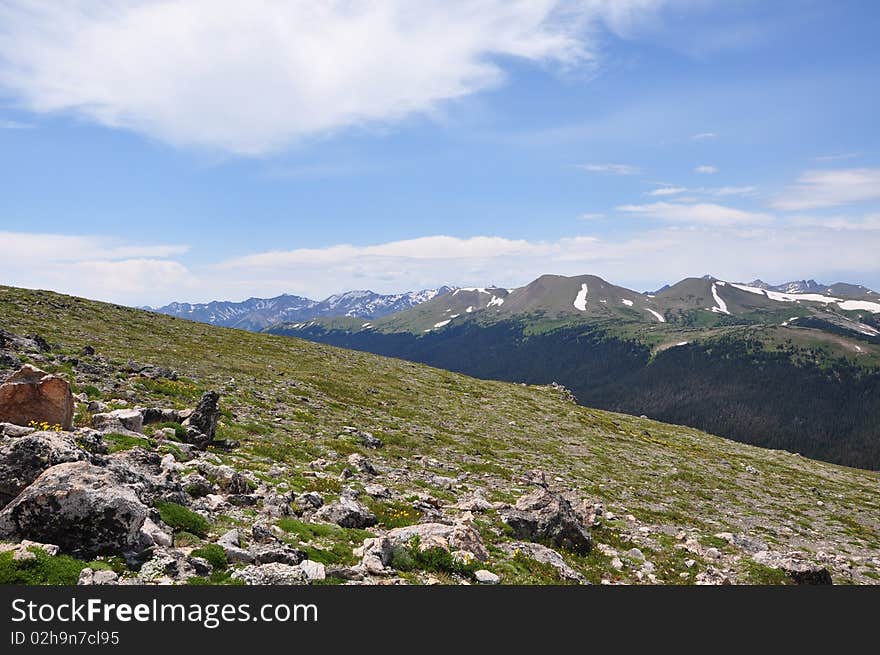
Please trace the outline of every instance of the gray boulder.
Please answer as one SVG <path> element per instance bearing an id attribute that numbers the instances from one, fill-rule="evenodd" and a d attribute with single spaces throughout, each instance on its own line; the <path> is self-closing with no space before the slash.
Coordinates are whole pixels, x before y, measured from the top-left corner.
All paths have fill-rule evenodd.
<path id="1" fill-rule="evenodd" d="M 567 500 L 560 495 L 545 488 L 538 488 L 533 492 L 521 497 L 513 508 L 502 512 L 501 517 L 513 530 L 518 538 L 535 542 L 548 541 L 560 547 L 582 554 L 587 554 L 593 545 L 589 530 Z"/>
<path id="2" fill-rule="evenodd" d="M 315 514 L 315 519 L 334 523 L 342 527 L 362 529 L 375 525 L 377 520 L 374 514 L 366 507 L 356 500 L 347 496 L 343 496 L 336 501 L 322 507 Z"/>
<path id="3" fill-rule="evenodd" d="M 478 531 L 469 523 L 465 521 L 460 521 L 452 525 L 440 523 L 425 523 L 393 529 L 386 536 L 393 547 L 410 545 L 414 538 L 418 538 L 419 546 L 423 550 L 435 547 L 439 547 L 449 551 L 467 551 L 482 561 L 488 560 L 489 554 Z"/>
<path id="4" fill-rule="evenodd" d="M 214 440 L 216 433 L 216 428 L 220 418 L 219 401 L 219 393 L 215 391 L 208 391 L 202 396 L 193 412 L 182 423 L 187 429 L 187 440 L 198 447 L 204 448 Z"/>
<path id="5" fill-rule="evenodd" d="M 44 471 L 58 464 L 87 460 L 90 455 L 79 447 L 68 433 L 47 432 L 35 432 L 13 439 L 0 450 L 0 508 L 4 507 L 16 497 Z"/>
<path id="6" fill-rule="evenodd" d="M 308 578 L 305 572 L 298 566 L 280 563 L 270 563 L 261 565 L 251 565 L 236 571 L 231 575 L 233 579 L 242 581 L 249 585 L 302 585 L 308 583 Z"/>
<path id="7" fill-rule="evenodd" d="M 95 466 L 87 462 L 80 461 L 56 465 L 46 470 L 10 504 L 0 514 L 0 538 L 29 539 L 56 544 L 65 552 L 82 557 L 90 557 L 101 554 L 115 554 L 136 547 L 148 510 L 131 489 L 127 488 L 113 471 Z"/>
<path id="8" fill-rule="evenodd" d="M 101 413 L 93 415 L 92 420 L 92 427 L 102 432 L 131 433 L 135 433 L 139 434 L 143 432 L 143 415 L 140 411 L 131 409 L 119 409 L 106 413 Z"/>

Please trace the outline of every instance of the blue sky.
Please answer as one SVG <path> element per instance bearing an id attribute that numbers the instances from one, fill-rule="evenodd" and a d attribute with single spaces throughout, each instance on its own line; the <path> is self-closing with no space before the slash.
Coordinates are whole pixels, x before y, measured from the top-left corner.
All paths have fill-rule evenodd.
<path id="1" fill-rule="evenodd" d="M 654 0 L 403 1 L 251 4 L 223 0 L 70 2 L 61 9 L 28 0 L 0 0 L 0 283 L 51 289 L 130 304 L 237 299 L 287 292 L 317 297 L 356 287 L 388 292 L 448 284 L 518 286 L 542 273 L 595 274 L 641 290 L 707 272 L 726 279 L 855 281 L 880 289 L 880 133 L 877 128 L 880 49 L 874 44 L 880 9 L 874 2 Z"/>

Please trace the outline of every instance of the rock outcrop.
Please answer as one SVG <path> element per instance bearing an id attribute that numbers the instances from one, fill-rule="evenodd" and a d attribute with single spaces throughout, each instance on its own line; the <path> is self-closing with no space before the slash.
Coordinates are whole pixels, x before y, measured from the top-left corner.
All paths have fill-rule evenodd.
<path id="1" fill-rule="evenodd" d="M 33 422 L 57 426 L 64 430 L 71 430 L 73 421 L 74 403 L 68 382 L 62 378 L 45 372 L 29 364 L 25 364 L 0 386 L 0 421 L 26 426 Z"/>
<path id="2" fill-rule="evenodd" d="M 132 490 L 124 486 L 113 471 L 81 461 L 56 465 L 46 470 L 11 503 L 0 514 L 0 538 L 29 539 L 58 545 L 62 551 L 81 557 L 91 557 L 102 554 L 119 554 L 137 546 L 141 529 L 147 516 L 147 508 Z"/>
<path id="3" fill-rule="evenodd" d="M 502 519 L 511 527 L 518 538 L 533 542 L 548 541 L 559 547 L 584 555 L 590 551 L 592 544 L 590 532 L 581 519 L 564 497 L 545 488 L 540 487 L 533 492 L 519 498 L 514 508 L 502 512 Z"/>
<path id="4" fill-rule="evenodd" d="M 220 394 L 215 391 L 208 391 L 202 396 L 193 412 L 182 423 L 187 429 L 187 437 L 189 442 L 200 448 L 204 448 L 214 440 L 220 415 L 219 404 Z"/>
<path id="5" fill-rule="evenodd" d="M 88 454 L 78 446 L 70 434 L 40 431 L 13 439 L 0 449 L 0 508 L 5 507 L 41 474 L 45 470 L 56 465 L 69 462 L 88 460 Z"/>

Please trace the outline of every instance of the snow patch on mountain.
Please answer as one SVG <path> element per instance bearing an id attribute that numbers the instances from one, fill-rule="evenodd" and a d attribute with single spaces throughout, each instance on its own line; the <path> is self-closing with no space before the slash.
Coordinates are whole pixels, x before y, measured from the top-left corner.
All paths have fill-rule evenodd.
<path id="1" fill-rule="evenodd" d="M 588 293 L 588 287 L 586 283 L 582 283 L 581 288 L 575 298 L 573 302 L 573 306 L 580 311 L 586 311 L 586 297 Z"/>
<path id="2" fill-rule="evenodd" d="M 718 292 L 717 287 L 715 283 L 713 283 L 711 289 L 712 294 L 715 301 L 716 305 L 711 308 L 712 311 L 716 313 L 730 314 L 725 301 L 721 298 Z"/>
<path id="3" fill-rule="evenodd" d="M 652 314 L 659 322 L 663 323 L 667 322 L 666 321 L 665 317 L 656 311 L 652 309 L 648 308 L 645 308 L 648 312 Z"/>

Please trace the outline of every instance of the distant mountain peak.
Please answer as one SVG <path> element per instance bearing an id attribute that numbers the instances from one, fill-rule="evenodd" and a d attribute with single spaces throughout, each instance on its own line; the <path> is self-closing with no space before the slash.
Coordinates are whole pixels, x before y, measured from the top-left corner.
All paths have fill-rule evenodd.
<path id="1" fill-rule="evenodd" d="M 253 297 L 241 302 L 221 301 L 212 301 L 208 303 L 193 303 L 173 302 L 158 308 L 147 308 L 151 311 L 214 325 L 258 331 L 274 324 L 289 321 L 306 321 L 321 317 L 342 316 L 373 319 L 408 309 L 432 299 L 438 295 L 452 291 L 453 287 L 443 286 L 439 288 L 393 294 L 381 294 L 368 290 L 354 290 L 332 295 L 320 301 L 286 293 L 272 298 L 259 298 Z"/>

